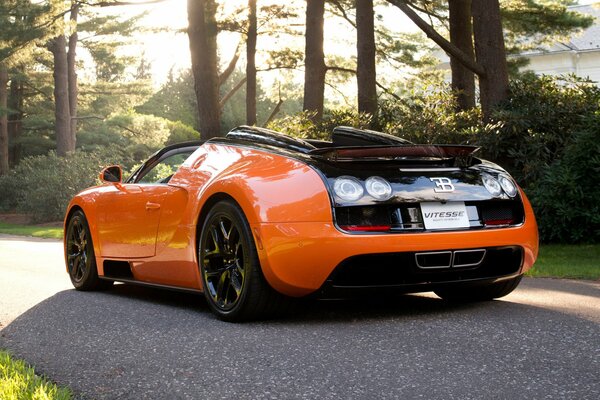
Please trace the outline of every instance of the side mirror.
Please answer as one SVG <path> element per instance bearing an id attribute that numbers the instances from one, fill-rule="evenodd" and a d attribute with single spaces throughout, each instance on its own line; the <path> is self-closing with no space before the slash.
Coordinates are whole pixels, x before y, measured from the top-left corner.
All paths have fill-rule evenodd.
<path id="1" fill-rule="evenodd" d="M 114 165 L 115 166 L 110 166 L 103 169 L 100 174 L 99 179 L 104 183 L 122 183 L 122 170 L 120 166 Z"/>

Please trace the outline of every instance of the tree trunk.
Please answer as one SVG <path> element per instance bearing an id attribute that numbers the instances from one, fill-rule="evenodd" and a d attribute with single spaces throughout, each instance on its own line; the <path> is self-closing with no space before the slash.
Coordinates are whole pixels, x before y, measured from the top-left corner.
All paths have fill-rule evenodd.
<path id="1" fill-rule="evenodd" d="M 9 165 L 15 166 L 19 162 L 21 154 L 21 148 L 20 139 L 22 132 L 23 121 L 24 91 L 21 66 L 19 69 L 21 71 L 10 79 L 10 91 L 8 101 L 8 105 L 11 113 L 8 117 L 9 152 Z"/>
<path id="2" fill-rule="evenodd" d="M 314 113 L 313 120 L 318 121 L 322 119 L 323 111 L 326 68 L 324 57 L 323 43 L 324 39 L 324 0 L 307 0 L 306 19 L 305 50 L 305 71 L 304 94 L 304 102 L 303 109 Z"/>
<path id="3" fill-rule="evenodd" d="M 192 65 L 192 71 L 195 82 L 194 86 L 198 107 L 200 132 L 202 139 L 207 139 L 220 135 L 219 80 L 217 54 L 217 43 L 216 4 L 215 0 L 188 0 L 187 4 L 188 18 L 188 34 Z"/>
<path id="4" fill-rule="evenodd" d="M 9 153 L 8 149 L 9 145 L 8 140 L 8 79 L 9 81 L 8 72 L 6 65 L 0 64 L 0 176 L 9 173 Z"/>
<path id="5" fill-rule="evenodd" d="M 249 23 L 246 46 L 247 44 L 247 58 L 246 75 L 247 79 L 246 84 L 246 123 L 249 125 L 255 125 L 257 117 L 256 115 L 257 75 L 255 60 L 257 39 L 257 0 L 248 0 L 249 13 L 248 17 Z"/>
<path id="6" fill-rule="evenodd" d="M 472 2 L 473 28 L 477 63 L 483 67 L 486 73 L 484 77 L 480 77 L 480 99 L 484 120 L 488 121 L 491 117 L 491 112 L 494 107 L 508 98 L 508 72 L 500 12 L 499 0 L 478 0 Z"/>
<path id="7" fill-rule="evenodd" d="M 77 23 L 79 7 L 79 3 L 74 3 L 71 10 L 70 19 L 73 24 L 73 33 L 69 36 L 68 45 L 67 61 L 68 75 L 69 106 L 70 114 L 70 127 L 72 147 L 74 151 L 76 144 L 77 122 L 77 109 L 78 87 L 76 68 L 76 50 L 78 38 L 77 29 Z"/>
<path id="8" fill-rule="evenodd" d="M 49 48 L 53 55 L 54 63 L 53 75 L 54 81 L 55 115 L 55 126 L 57 149 L 57 154 L 64 157 L 70 151 L 75 150 L 72 142 L 69 98 L 67 57 L 66 46 L 66 39 L 64 35 L 60 35 L 50 41 Z"/>
<path id="9" fill-rule="evenodd" d="M 358 98 L 358 112 L 365 113 L 372 115 L 371 127 L 375 128 L 377 124 L 376 64 L 375 56 L 376 52 L 374 29 L 374 19 L 373 0 L 356 0 L 357 53 L 357 76 Z"/>
<path id="10" fill-rule="evenodd" d="M 449 7 L 450 41 L 458 48 L 474 60 L 473 37 L 471 7 L 471 0 L 449 0 Z M 456 94 L 458 110 L 467 110 L 475 107 L 475 74 L 467 68 L 455 57 L 451 56 L 450 61 L 452 76 L 452 89 Z"/>
<path id="11" fill-rule="evenodd" d="M 397 7 L 410 19 L 432 40 L 445 51 L 450 55 L 458 60 L 465 66 L 479 76 L 483 76 L 487 73 L 483 67 L 473 60 L 472 55 L 470 56 L 462 51 L 452 43 L 439 34 L 436 30 L 415 12 L 406 2 L 406 0 L 386 0 Z M 480 3 L 478 1 L 474 3 Z"/>

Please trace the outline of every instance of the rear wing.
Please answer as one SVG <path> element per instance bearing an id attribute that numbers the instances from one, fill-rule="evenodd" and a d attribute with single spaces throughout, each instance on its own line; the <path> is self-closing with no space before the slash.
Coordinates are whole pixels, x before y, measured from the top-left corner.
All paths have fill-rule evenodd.
<path id="1" fill-rule="evenodd" d="M 472 164 L 473 154 L 479 150 L 479 147 L 468 145 L 411 145 L 389 146 L 336 147 L 315 149 L 307 152 L 311 156 L 336 163 L 341 162 L 358 162 L 381 161 L 393 162 L 397 161 L 401 162 L 423 160 L 455 161 L 455 166 L 467 166 Z"/>

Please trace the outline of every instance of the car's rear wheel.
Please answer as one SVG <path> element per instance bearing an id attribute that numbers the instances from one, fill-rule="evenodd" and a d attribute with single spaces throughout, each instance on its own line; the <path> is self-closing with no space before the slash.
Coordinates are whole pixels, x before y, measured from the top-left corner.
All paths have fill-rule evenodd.
<path id="1" fill-rule="evenodd" d="M 91 290 L 101 290 L 106 289 L 111 286 L 113 282 L 100 279 L 97 272 L 96 262 L 92 239 L 88 223 L 83 212 L 77 209 L 71 216 L 68 222 L 65 238 L 66 238 L 66 260 L 68 272 L 72 283 L 76 290 L 88 291 Z"/>
<path id="2" fill-rule="evenodd" d="M 211 309 L 220 319 L 228 321 L 239 321 L 271 317 L 280 312 L 288 299 L 271 288 L 266 281 L 262 272 L 250 227 L 241 209 L 233 201 L 221 201 L 212 207 L 208 213 L 202 226 L 198 248 L 198 257 L 205 297 Z"/>
<path id="3" fill-rule="evenodd" d="M 473 286 L 458 285 L 434 290 L 435 294 L 445 300 L 460 302 L 487 301 L 506 296 L 516 288 L 522 279 L 522 274 L 520 276 L 507 280 L 489 284 Z"/>

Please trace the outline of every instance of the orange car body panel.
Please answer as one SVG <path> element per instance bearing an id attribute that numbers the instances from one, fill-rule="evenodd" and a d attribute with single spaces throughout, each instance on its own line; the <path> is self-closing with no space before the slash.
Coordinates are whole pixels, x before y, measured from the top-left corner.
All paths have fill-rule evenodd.
<path id="1" fill-rule="evenodd" d="M 401 234 L 345 234 L 334 226 L 330 196 L 319 173 L 301 161 L 261 150 L 209 142 L 197 149 L 184 163 L 167 184 L 148 184 L 109 183 L 83 191 L 71 200 L 65 221 L 65 227 L 71 210 L 78 208 L 83 210 L 88 220 L 94 245 L 99 275 L 104 275 L 104 260 L 128 261 L 135 281 L 202 290 L 197 260 L 198 221 L 203 209 L 213 196 L 228 196 L 236 201 L 243 211 L 252 229 L 262 269 L 269 284 L 282 293 L 293 296 L 303 296 L 318 290 L 340 262 L 352 255 L 423 250 L 460 249 L 489 246 L 520 245 L 524 250 L 523 272 L 531 268 L 538 254 L 537 227 L 531 207 L 524 194 L 525 222 L 517 227 L 467 231 Z"/>
<path id="2" fill-rule="evenodd" d="M 258 229 L 263 249 L 259 251 L 262 266 L 269 283 L 282 292 L 296 296 L 302 296 L 318 290 L 333 271 L 335 267 L 345 259 L 355 255 L 420 251 L 455 250 L 486 247 L 520 245 L 524 250 L 524 260 L 520 273 L 524 273 L 532 267 L 537 257 L 538 251 L 537 224 L 531 208 L 523 192 L 520 193 L 525 200 L 525 223 L 518 227 L 469 231 L 390 234 L 349 234 L 340 232 L 331 222 L 279 223 L 261 223 Z M 427 240 L 423 240 L 423 235 L 427 235 Z"/>

